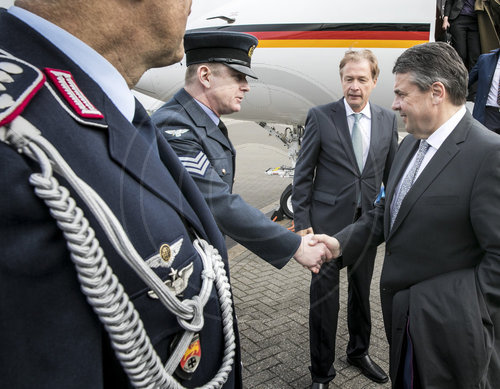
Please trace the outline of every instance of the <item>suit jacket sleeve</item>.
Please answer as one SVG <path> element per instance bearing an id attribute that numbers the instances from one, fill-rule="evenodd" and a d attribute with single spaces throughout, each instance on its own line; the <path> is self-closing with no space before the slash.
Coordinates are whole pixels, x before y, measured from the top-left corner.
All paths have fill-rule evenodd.
<path id="1" fill-rule="evenodd" d="M 223 181 L 208 159 L 206 160 L 207 166 L 199 174 L 191 173 L 192 177 L 203 195 L 221 231 L 277 268 L 282 268 L 293 256 L 300 246 L 301 238 L 268 218 L 260 211 L 249 205 L 237 194 L 232 194 L 227 183 Z M 176 127 L 192 129 L 178 138 L 167 138 L 170 144 L 179 157 L 189 157 L 204 156 L 204 150 L 190 123 L 179 124 L 170 122 L 168 128 Z M 157 121 L 159 127 L 163 124 Z"/>
<path id="2" fill-rule="evenodd" d="M 500 150 L 497 149 L 489 154 L 482 163 L 482 167 L 478 173 L 474 187 L 472 189 L 470 212 L 471 222 L 480 246 L 484 253 L 483 257 L 476 269 L 476 274 L 479 285 L 491 314 L 498 311 L 500 306 L 500 209 L 498 206 L 500 199 Z"/>
<path id="3" fill-rule="evenodd" d="M 392 132 L 392 138 L 390 148 L 388 153 L 384 170 L 383 179 L 384 186 L 387 186 L 388 179 L 393 160 L 398 148 L 398 134 L 397 119 L 396 115 L 393 115 Z"/>
<path id="4" fill-rule="evenodd" d="M 470 88 L 473 84 L 477 82 L 478 80 L 479 63 L 481 59 L 481 57 L 480 57 L 474 66 L 470 71 L 469 74 L 468 87 Z"/>
<path id="5" fill-rule="evenodd" d="M 313 188 L 315 171 L 318 157 L 320 150 L 321 139 L 315 109 L 311 109 L 308 114 L 306 121 L 304 136 L 302 140 L 300 152 L 295 168 L 294 175 L 292 199 L 292 203 L 294 214 L 294 223 L 296 231 L 302 230 L 312 226 L 310 218 L 310 210 Z"/>

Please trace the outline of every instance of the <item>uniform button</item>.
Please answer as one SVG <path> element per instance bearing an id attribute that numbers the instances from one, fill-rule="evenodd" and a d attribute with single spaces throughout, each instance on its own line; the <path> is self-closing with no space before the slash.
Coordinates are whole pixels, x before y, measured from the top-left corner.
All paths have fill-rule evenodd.
<path id="1" fill-rule="evenodd" d="M 226 170 L 224 169 L 222 169 L 222 174 L 225 175 L 226 175 Z"/>

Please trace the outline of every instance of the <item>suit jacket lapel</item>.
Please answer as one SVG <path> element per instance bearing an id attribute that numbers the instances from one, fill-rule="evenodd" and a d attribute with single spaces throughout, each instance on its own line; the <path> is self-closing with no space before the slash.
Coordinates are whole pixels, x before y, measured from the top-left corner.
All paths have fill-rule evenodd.
<path id="1" fill-rule="evenodd" d="M 211 138 L 222 144 L 233 152 L 234 156 L 234 149 L 231 143 L 222 133 L 216 124 L 210 119 L 207 122 L 207 115 L 195 100 L 183 88 L 180 91 L 176 93 L 175 98 L 185 109 L 191 117 L 197 127 L 205 128 L 207 135 Z"/>
<path id="2" fill-rule="evenodd" d="M 381 112 L 380 108 L 370 104 L 371 110 L 371 129 L 370 142 L 368 154 L 365 165 L 363 171 L 364 172 L 371 166 L 370 162 L 372 158 L 380 149 L 380 143 L 382 136 L 382 127 L 383 129 Z"/>
<path id="3" fill-rule="evenodd" d="M 399 210 L 397 219 L 394 224 L 390 232 L 391 235 L 402 223 L 415 203 L 460 150 L 458 144 L 462 143 L 465 139 L 472 119 L 471 114 L 467 112 L 460 122 L 443 143 L 416 180 L 404 199 Z M 416 145 L 420 142 L 415 141 Z M 403 167 L 406 168 L 407 164 Z"/>
<path id="4" fill-rule="evenodd" d="M 402 142 L 396 156 L 391 168 L 391 172 L 388 180 L 386 194 L 384 220 L 384 228 L 385 236 L 388 237 L 389 233 L 393 231 L 396 224 L 393 227 L 392 231 L 390 231 L 390 210 L 396 188 L 402 177 L 408 165 L 418 148 L 419 143 L 417 139 L 410 135 L 408 135 Z"/>
<path id="5" fill-rule="evenodd" d="M 353 146 L 346 115 L 343 98 L 332 105 L 333 115 L 333 122 L 337 129 L 339 136 L 340 140 L 349 160 L 351 166 L 360 174 L 359 170 L 354 152 Z"/>

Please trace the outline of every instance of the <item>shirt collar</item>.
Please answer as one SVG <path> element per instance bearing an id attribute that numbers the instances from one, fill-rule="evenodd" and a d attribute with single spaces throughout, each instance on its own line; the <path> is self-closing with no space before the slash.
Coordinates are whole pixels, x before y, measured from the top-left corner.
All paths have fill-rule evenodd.
<path id="1" fill-rule="evenodd" d="M 427 141 L 433 148 L 438 149 L 446 139 L 451 133 L 460 121 L 464 116 L 466 112 L 465 104 L 441 126 L 433 133 L 428 137 Z"/>
<path id="2" fill-rule="evenodd" d="M 63 29 L 32 13 L 16 6 L 9 7 L 8 12 L 24 22 L 34 29 L 62 51 L 97 83 L 111 100 L 128 121 L 132 121 L 135 110 L 135 99 L 125 80 L 121 75 L 108 61 L 89 46 Z"/>
<path id="3" fill-rule="evenodd" d="M 371 113 L 370 104 L 368 101 L 366 105 L 360 113 L 364 114 L 363 115 L 369 119 L 371 119 Z M 347 102 L 345 98 L 343 100 L 344 102 L 346 113 L 347 118 L 355 113 Z"/>
<path id="4" fill-rule="evenodd" d="M 214 123 L 217 127 L 221 119 L 209 108 L 202 103 L 196 99 L 194 99 L 203 110 L 210 118 Z"/>

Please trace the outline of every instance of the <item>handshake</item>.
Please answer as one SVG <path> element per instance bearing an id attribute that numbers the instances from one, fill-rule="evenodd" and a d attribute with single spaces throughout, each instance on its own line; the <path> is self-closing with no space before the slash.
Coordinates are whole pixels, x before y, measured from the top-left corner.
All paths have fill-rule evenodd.
<path id="1" fill-rule="evenodd" d="M 302 238 L 302 242 L 294 256 L 295 260 L 305 268 L 309 269 L 313 273 L 318 273 L 323 263 L 331 261 L 331 260 L 339 257 L 341 252 L 339 242 L 336 238 L 323 234 L 313 234 L 312 228 L 308 228 L 297 232 Z"/>

